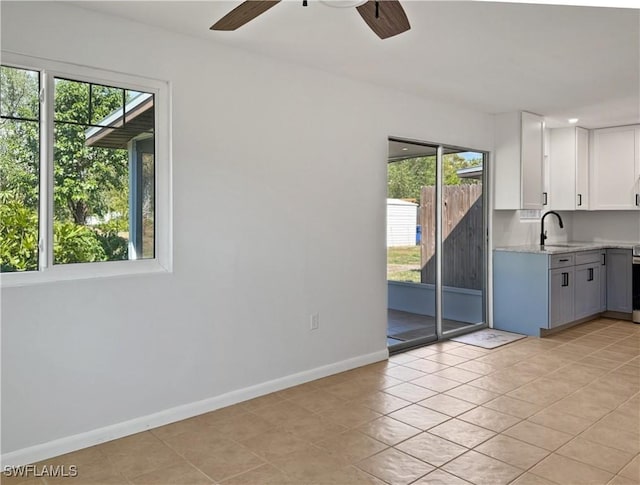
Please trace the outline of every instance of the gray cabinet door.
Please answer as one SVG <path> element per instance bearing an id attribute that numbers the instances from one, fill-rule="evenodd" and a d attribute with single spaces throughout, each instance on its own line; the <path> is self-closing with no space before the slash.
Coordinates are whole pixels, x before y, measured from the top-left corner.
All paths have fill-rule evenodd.
<path id="1" fill-rule="evenodd" d="M 600 312 L 603 312 L 607 310 L 607 275 L 606 254 L 606 250 L 603 250 L 601 254 L 600 269 Z"/>
<path id="2" fill-rule="evenodd" d="M 632 251 L 624 249 L 607 249 L 607 310 L 628 313 L 632 313 Z"/>
<path id="3" fill-rule="evenodd" d="M 549 271 L 549 327 L 551 328 L 573 321 L 575 312 L 574 305 L 574 280 L 575 272 L 573 267 L 553 269 Z"/>
<path id="4" fill-rule="evenodd" d="M 600 264 L 598 263 L 580 265 L 575 267 L 575 290 L 574 294 L 575 302 L 575 306 L 574 321 L 583 318 L 599 313 L 600 309 Z"/>

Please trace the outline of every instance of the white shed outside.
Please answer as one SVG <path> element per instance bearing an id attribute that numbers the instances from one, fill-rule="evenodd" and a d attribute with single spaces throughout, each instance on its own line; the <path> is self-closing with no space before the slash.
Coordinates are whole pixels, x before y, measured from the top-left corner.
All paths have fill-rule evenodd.
<path id="1" fill-rule="evenodd" d="M 418 204 L 398 199 L 391 199 L 387 198 L 387 247 L 402 246 L 411 246 L 416 245 L 416 234 L 417 214 Z"/>

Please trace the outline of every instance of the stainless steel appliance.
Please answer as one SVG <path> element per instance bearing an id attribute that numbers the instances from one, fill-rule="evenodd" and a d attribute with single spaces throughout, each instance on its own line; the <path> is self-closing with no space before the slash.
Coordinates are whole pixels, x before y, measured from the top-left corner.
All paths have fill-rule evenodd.
<path id="1" fill-rule="evenodd" d="M 640 323 L 640 245 L 633 247 L 633 258 L 632 281 L 633 322 Z"/>

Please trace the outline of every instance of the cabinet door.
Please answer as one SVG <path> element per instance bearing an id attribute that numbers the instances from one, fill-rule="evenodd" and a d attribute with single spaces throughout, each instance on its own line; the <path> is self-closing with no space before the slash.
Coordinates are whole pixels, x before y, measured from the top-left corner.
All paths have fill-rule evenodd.
<path id="1" fill-rule="evenodd" d="M 600 307 L 599 311 L 602 312 L 606 311 L 607 307 L 607 275 L 606 254 L 606 250 L 601 252 L 600 271 Z"/>
<path id="2" fill-rule="evenodd" d="M 574 320 L 574 267 L 567 267 L 565 268 L 560 268 L 549 271 L 549 327 L 552 328 L 570 322 Z"/>
<path id="3" fill-rule="evenodd" d="M 627 210 L 637 208 L 636 202 L 638 186 L 637 176 L 636 143 L 636 130 L 634 126 L 592 130 L 590 193 L 590 208 L 597 210 Z"/>
<path id="4" fill-rule="evenodd" d="M 635 134 L 635 186 L 633 190 L 634 194 L 634 208 L 640 210 L 640 127 L 636 127 Z"/>
<path id="5" fill-rule="evenodd" d="M 543 139 L 544 119 L 540 116 L 525 112 L 522 112 L 521 117 L 521 209 L 542 209 L 543 205 Z"/>
<path id="6" fill-rule="evenodd" d="M 599 313 L 600 309 L 600 274 L 599 272 L 600 266 L 597 262 L 592 264 L 586 264 L 575 267 L 575 290 L 574 294 L 575 302 L 575 306 L 574 321 L 583 318 Z"/>
<path id="7" fill-rule="evenodd" d="M 576 132 L 576 191 L 575 208 L 578 210 L 587 210 L 589 206 L 589 133 L 587 129 L 577 127 Z"/>
<path id="8" fill-rule="evenodd" d="M 576 130 L 574 126 L 569 128 L 556 128 L 550 130 L 550 150 L 548 162 L 549 168 L 549 194 L 550 208 L 554 210 L 574 210 L 577 204 L 576 199 Z"/>
<path id="9" fill-rule="evenodd" d="M 609 249 L 607 252 L 607 310 L 628 313 L 632 313 L 632 251 L 623 249 Z"/>

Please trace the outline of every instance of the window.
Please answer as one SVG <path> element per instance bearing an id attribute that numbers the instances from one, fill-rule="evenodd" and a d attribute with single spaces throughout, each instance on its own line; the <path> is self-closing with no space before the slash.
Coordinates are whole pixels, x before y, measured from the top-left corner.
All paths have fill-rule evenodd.
<path id="1" fill-rule="evenodd" d="M 2 66 L 0 73 L 0 266 L 1 272 L 12 271 L 33 271 L 38 269 L 39 257 L 39 231 L 38 216 L 40 201 L 39 182 L 40 176 L 39 160 L 40 146 L 40 78 L 38 72 L 29 70 L 9 68 Z"/>
<path id="2" fill-rule="evenodd" d="M 169 211 L 167 141 L 158 138 L 168 136 L 167 109 L 160 104 L 167 87 L 162 83 L 56 63 L 34 62 L 28 67 L 7 62 L 3 53 L 4 64 L 0 67 L 0 268 L 4 280 L 17 274 L 65 274 L 71 266 L 74 278 L 130 272 L 135 263 L 154 262 L 168 270 L 168 221 Z"/>

